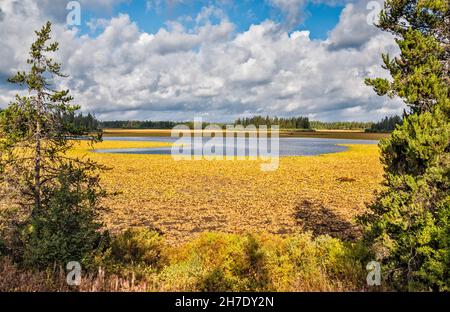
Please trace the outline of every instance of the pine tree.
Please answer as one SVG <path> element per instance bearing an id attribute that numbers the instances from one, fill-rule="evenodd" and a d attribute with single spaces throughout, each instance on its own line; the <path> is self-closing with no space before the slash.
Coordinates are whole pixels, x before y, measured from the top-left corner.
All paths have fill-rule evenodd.
<path id="1" fill-rule="evenodd" d="M 58 51 L 58 43 L 49 43 L 51 32 L 51 23 L 49 22 L 36 32 L 37 38 L 31 47 L 27 63 L 30 67 L 29 71 L 20 71 L 8 81 L 27 88 L 28 96 L 16 96 L 15 101 L 0 113 L 0 199 L 7 200 L 13 213 L 9 220 L 16 235 L 15 241 L 20 243 L 11 249 L 14 256 L 30 265 L 43 267 L 54 262 L 77 261 L 85 260 L 87 255 L 93 251 L 99 240 L 99 230 L 101 226 L 96 220 L 99 201 L 105 194 L 99 183 L 98 171 L 103 168 L 90 160 L 69 157 L 67 153 L 76 141 L 72 138 L 89 140 L 91 142 L 101 139 L 100 135 L 90 136 L 80 130 L 69 117 L 80 107 L 69 104 L 73 99 L 69 94 L 69 90 L 54 91 L 54 80 L 66 77 L 61 71 L 61 65 L 53 60 L 48 54 Z"/>
<path id="2" fill-rule="evenodd" d="M 398 57 L 392 58 L 388 55 L 383 55 L 384 66 L 390 73 L 393 79 L 389 81 L 385 79 L 367 79 L 367 84 L 373 86 L 378 95 L 400 96 L 408 106 L 409 110 L 404 117 L 402 125 L 398 126 L 391 136 L 380 144 L 383 164 L 385 168 L 385 179 L 383 189 L 378 193 L 375 201 L 370 207 L 370 212 L 360 219 L 366 227 L 365 241 L 374 249 L 378 260 L 382 261 L 382 270 L 387 281 L 398 290 L 450 290 L 450 113 L 449 54 L 449 2 L 445 0 L 387 0 L 380 17 L 379 27 L 394 34 L 401 52 Z"/>

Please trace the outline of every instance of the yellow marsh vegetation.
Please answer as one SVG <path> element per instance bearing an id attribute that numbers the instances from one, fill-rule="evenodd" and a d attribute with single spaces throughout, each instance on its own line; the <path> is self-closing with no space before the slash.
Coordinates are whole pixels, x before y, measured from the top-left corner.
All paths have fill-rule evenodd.
<path id="1" fill-rule="evenodd" d="M 342 238 L 353 238 L 359 234 L 353 218 L 364 211 L 366 203 L 370 201 L 382 178 L 382 167 L 379 161 L 379 151 L 376 145 L 348 145 L 349 149 L 345 152 L 315 156 L 293 157 L 281 157 L 279 170 L 272 172 L 260 171 L 260 161 L 235 160 L 231 161 L 206 160 L 194 161 L 175 161 L 168 155 L 146 155 L 93 153 L 88 145 L 82 141 L 70 152 L 74 156 L 86 156 L 111 168 L 103 174 L 103 182 L 109 191 L 122 193 L 106 200 L 105 205 L 110 209 L 104 213 L 104 220 L 113 233 L 117 233 L 131 226 L 155 227 L 163 232 L 166 240 L 171 244 L 178 245 L 199 236 L 203 232 L 222 232 L 239 234 L 265 232 L 276 234 L 290 234 L 311 231 L 315 234 L 327 234 Z M 171 145 L 169 143 L 153 142 L 106 141 L 95 145 L 94 149 L 162 147 Z"/>

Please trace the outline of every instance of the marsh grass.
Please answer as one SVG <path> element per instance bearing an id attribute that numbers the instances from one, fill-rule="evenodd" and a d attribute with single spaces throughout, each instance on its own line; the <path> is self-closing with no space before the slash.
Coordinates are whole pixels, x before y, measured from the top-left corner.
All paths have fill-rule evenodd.
<path id="1" fill-rule="evenodd" d="M 68 286 L 65 282 L 65 271 L 61 268 L 54 268 L 43 272 L 23 271 L 6 259 L 0 260 L 0 291 L 195 291 L 366 291 L 371 290 L 365 286 L 365 261 L 371 257 L 357 244 L 351 244 L 326 236 L 321 236 L 314 239 L 310 233 L 296 235 L 285 238 L 270 234 L 241 235 L 220 233 L 203 233 L 197 238 L 186 244 L 179 246 L 164 244 L 158 246 L 165 257 L 153 257 L 159 264 L 152 262 L 148 266 L 154 269 L 144 271 L 141 263 L 114 264 L 106 259 L 98 271 L 83 275 L 81 286 Z M 129 239 L 140 238 L 134 241 L 134 247 L 140 249 L 134 260 L 138 259 L 142 253 L 155 255 L 155 233 L 151 234 L 145 229 L 135 229 L 132 234 L 125 235 Z M 125 253 L 130 252 L 122 236 L 120 239 Z"/>
<path id="2" fill-rule="evenodd" d="M 374 191 L 379 188 L 383 171 L 379 159 L 378 147 L 374 145 L 348 145 L 349 149 L 345 152 L 315 156 L 293 157 L 281 157 L 279 169 L 273 172 L 261 172 L 260 161 L 237 160 L 233 161 L 208 160 L 192 161 L 176 161 L 167 155 L 109 154 L 91 152 L 92 148 L 82 143 L 70 153 L 76 156 L 86 156 L 112 169 L 105 172 L 102 176 L 103 183 L 110 192 L 119 194 L 106 200 L 103 205 L 110 209 L 102 215 L 110 231 L 118 233 L 134 226 L 147 226 L 159 229 L 171 244 L 181 244 L 199 236 L 203 232 L 212 232 L 216 231 L 241 234 L 263 230 L 273 234 L 288 235 L 310 230 L 316 233 L 334 235 L 339 230 L 326 226 L 336 221 L 340 224 L 348 224 L 346 228 L 353 229 L 355 217 L 365 211 L 367 202 L 372 200 Z M 106 141 L 94 146 L 95 149 L 136 148 L 169 146 L 167 142 L 136 142 Z M 307 214 L 308 220 L 299 220 L 299 211 L 310 209 L 303 204 L 309 202 L 327 213 Z M 310 228 L 315 224 L 322 224 L 320 232 Z M 332 215 L 334 220 L 324 220 Z M 357 229 L 347 232 L 358 233 Z"/>

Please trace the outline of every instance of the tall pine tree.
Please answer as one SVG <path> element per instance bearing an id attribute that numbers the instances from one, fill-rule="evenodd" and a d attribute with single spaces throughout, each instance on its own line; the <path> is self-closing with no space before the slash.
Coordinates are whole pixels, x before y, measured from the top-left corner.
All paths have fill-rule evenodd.
<path id="1" fill-rule="evenodd" d="M 402 125 L 398 126 L 391 136 L 380 144 L 385 173 L 384 187 L 378 194 L 367 215 L 363 216 L 362 220 L 366 227 L 365 240 L 373 247 L 378 259 L 383 263 L 382 269 L 386 280 L 399 290 L 450 290 L 450 131 L 449 28 L 450 9 L 448 0 L 386 0 L 384 9 L 380 16 L 379 28 L 394 34 L 400 50 L 400 56 L 392 58 L 388 55 L 383 55 L 384 67 L 393 76 L 391 81 L 379 78 L 366 80 L 367 84 L 372 86 L 379 95 L 397 96 L 402 98 L 409 108 Z"/>
<path id="2" fill-rule="evenodd" d="M 103 168 L 90 160 L 69 157 L 67 153 L 77 139 L 96 140 L 101 136 L 92 136 L 77 128 L 74 123 L 68 122 L 66 116 L 74 113 L 80 107 L 69 104 L 73 99 L 69 94 L 69 90 L 54 90 L 55 79 L 67 77 L 61 73 L 61 65 L 53 60 L 48 54 L 58 51 L 58 43 L 50 43 L 51 23 L 49 22 L 36 32 L 37 38 L 31 47 L 28 60 L 29 70 L 19 72 L 8 81 L 27 88 L 28 93 L 25 97 L 17 95 L 15 101 L 0 113 L 0 197 L 10 209 L 9 220 L 10 252 L 17 259 L 28 265 L 42 267 L 50 264 L 71 261 L 87 262 L 92 255 L 100 240 L 99 230 L 101 226 L 97 221 L 99 201 L 105 194 L 99 183 L 99 171 Z"/>

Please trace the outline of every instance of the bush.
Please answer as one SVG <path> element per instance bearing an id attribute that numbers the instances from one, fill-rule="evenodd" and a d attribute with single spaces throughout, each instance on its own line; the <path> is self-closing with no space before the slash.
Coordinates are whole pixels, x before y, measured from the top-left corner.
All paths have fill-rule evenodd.
<path id="1" fill-rule="evenodd" d="M 345 243 L 338 239 L 327 236 L 320 236 L 314 239 L 309 233 L 282 238 L 271 236 L 262 237 L 265 254 L 266 252 L 270 279 L 273 286 L 278 291 L 345 291 L 365 288 L 366 278 L 365 266 L 369 261 L 370 257 L 359 244 L 351 243 Z"/>
<path id="2" fill-rule="evenodd" d="M 114 238 L 111 245 L 111 256 L 113 261 L 128 265 L 143 265 L 155 267 L 159 267 L 163 261 L 163 251 L 164 241 L 160 234 L 156 231 L 145 228 L 136 228 L 132 229 L 128 229 Z"/>
<path id="3" fill-rule="evenodd" d="M 172 249 L 170 265 L 161 272 L 162 284 L 170 290 L 215 291 L 258 291 L 268 288 L 268 278 L 265 266 L 265 257 L 261 250 L 258 242 L 251 236 L 245 237 L 229 234 L 204 233 L 197 239 L 181 247 Z"/>
<path id="4" fill-rule="evenodd" d="M 230 234 L 206 233 L 184 246 L 173 248 L 170 258 L 170 264 L 163 269 L 160 275 L 162 290 L 177 291 L 335 291 L 363 289 L 366 282 L 366 275 L 365 266 L 370 258 L 359 245 L 345 243 L 327 236 L 319 237 L 314 240 L 310 234 L 295 235 L 284 238 L 274 235 L 241 236 Z"/>

